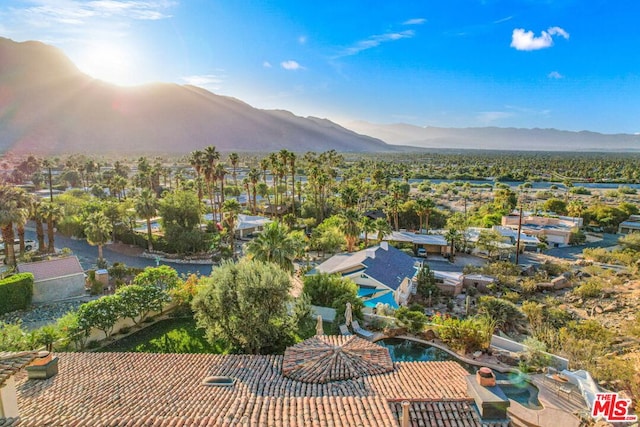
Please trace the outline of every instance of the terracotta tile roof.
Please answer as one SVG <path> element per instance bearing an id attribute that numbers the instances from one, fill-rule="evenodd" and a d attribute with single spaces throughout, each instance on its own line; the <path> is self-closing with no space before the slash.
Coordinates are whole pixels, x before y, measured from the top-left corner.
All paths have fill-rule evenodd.
<path id="1" fill-rule="evenodd" d="M 412 402 L 409 407 L 409 413 L 410 421 L 409 426 L 413 427 L 432 426 L 461 427 L 474 427 L 478 426 L 487 427 L 509 427 L 509 420 L 485 422 L 482 422 L 476 409 L 472 406 L 471 402 L 465 401 L 439 401 L 437 402 Z M 391 409 L 399 424 L 402 422 L 402 404 L 398 402 L 390 404 Z"/>
<path id="2" fill-rule="evenodd" d="M 25 351 L 21 352 L 0 352 L 0 387 L 2 387 L 7 379 L 15 374 L 27 365 L 37 356 L 37 352 L 33 351 Z"/>
<path id="3" fill-rule="evenodd" d="M 394 371 L 378 375 L 323 384 L 298 382 L 281 375 L 283 356 L 116 353 L 59 353 L 59 374 L 47 380 L 27 380 L 23 372 L 17 375 L 18 404 L 21 412 L 19 427 L 68 426 L 192 426 L 233 424 L 263 426 L 398 426 L 388 403 L 407 399 L 417 401 L 453 400 L 467 401 L 465 377 L 468 373 L 455 362 L 423 362 L 397 363 Z M 206 376 L 228 376 L 237 379 L 233 387 L 207 387 L 200 383 Z"/>
<path id="4" fill-rule="evenodd" d="M 286 377 L 299 381 L 313 383 L 320 383 L 357 378 L 392 371 L 394 367 L 388 349 L 355 336 L 315 336 L 286 349 L 282 367 L 282 374 Z"/>
<path id="5" fill-rule="evenodd" d="M 83 274 L 84 271 L 77 257 L 75 255 L 62 258 L 28 263 L 20 263 L 17 267 L 18 271 L 22 273 L 29 272 L 33 274 L 35 281 L 45 280 L 53 278 L 62 277 L 77 274 Z"/>

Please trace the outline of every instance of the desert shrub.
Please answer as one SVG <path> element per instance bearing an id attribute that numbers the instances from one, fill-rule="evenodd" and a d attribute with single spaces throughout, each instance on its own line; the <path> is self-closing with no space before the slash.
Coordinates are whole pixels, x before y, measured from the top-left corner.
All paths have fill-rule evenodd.
<path id="1" fill-rule="evenodd" d="M 584 299 L 595 298 L 602 296 L 603 287 L 602 283 L 598 280 L 592 279 L 582 283 L 579 287 L 578 287 L 573 290 L 575 294 Z"/>
<path id="2" fill-rule="evenodd" d="M 413 334 L 417 334 L 421 332 L 428 320 L 426 315 L 421 311 L 412 311 L 405 307 L 402 307 L 396 310 L 395 316 L 397 320 L 400 325 L 406 327 L 409 332 Z"/>

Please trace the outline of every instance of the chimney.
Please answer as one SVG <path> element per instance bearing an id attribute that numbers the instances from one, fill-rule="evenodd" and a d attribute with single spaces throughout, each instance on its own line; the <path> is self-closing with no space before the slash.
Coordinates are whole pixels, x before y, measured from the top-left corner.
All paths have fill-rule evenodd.
<path id="1" fill-rule="evenodd" d="M 401 402 L 401 406 L 402 404 L 402 418 L 401 423 L 402 427 L 409 427 L 410 417 L 410 410 L 409 412 L 410 402 L 406 400 Z"/>
<path id="2" fill-rule="evenodd" d="M 375 259 L 375 255 L 376 249 L 374 248 L 367 248 L 365 252 L 367 258 Z"/>
<path id="3" fill-rule="evenodd" d="M 383 250 L 388 251 L 389 249 L 389 245 L 387 241 L 384 241 L 380 243 L 380 246 Z"/>

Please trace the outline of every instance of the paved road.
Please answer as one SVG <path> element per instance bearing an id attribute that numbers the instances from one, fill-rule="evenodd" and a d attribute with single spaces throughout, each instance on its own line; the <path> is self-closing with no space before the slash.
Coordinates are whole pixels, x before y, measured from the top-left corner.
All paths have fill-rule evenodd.
<path id="1" fill-rule="evenodd" d="M 69 248 L 79 259 L 81 264 L 84 269 L 91 269 L 96 267 L 95 263 L 98 255 L 98 251 L 97 247 L 89 245 L 85 240 L 78 240 L 69 238 L 56 233 L 55 240 L 56 248 Z M 107 244 L 103 249 L 103 255 L 110 265 L 116 262 L 120 262 L 132 267 L 144 268 L 148 266 L 156 266 L 155 260 L 113 252 Z M 211 265 L 181 264 L 161 261 L 160 265 L 167 265 L 173 268 L 180 274 L 198 273 L 207 276 L 211 273 Z M 25 235 L 26 238 L 36 240 L 35 230 L 27 229 Z"/>

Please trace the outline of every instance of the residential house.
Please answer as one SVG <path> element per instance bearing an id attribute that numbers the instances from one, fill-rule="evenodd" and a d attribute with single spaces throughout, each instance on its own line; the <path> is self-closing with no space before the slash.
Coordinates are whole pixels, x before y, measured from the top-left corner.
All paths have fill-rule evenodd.
<path id="1" fill-rule="evenodd" d="M 182 426 L 186 427 L 205 426 L 364 426 L 397 427 L 401 426 L 444 425 L 455 427 L 508 426 L 509 422 L 505 411 L 496 419 L 482 419 L 468 388 L 470 376 L 458 363 L 452 361 L 432 362 L 392 362 L 387 349 L 354 336 L 316 336 L 287 349 L 284 355 L 240 355 L 127 353 L 58 353 L 60 373 L 47 379 L 29 379 L 20 368 L 26 361 L 21 359 L 0 358 L 0 367 L 11 366 L 9 370 L 3 370 L 0 408 L 6 403 L 16 411 L 5 415 L 1 425 L 13 427 L 72 426 Z"/>
<path id="2" fill-rule="evenodd" d="M 26 263 L 18 263 L 17 270 L 22 273 L 28 272 L 34 274 L 34 282 L 32 303 L 46 303 L 85 295 L 85 276 L 84 271 L 76 255 L 66 257 L 42 261 Z"/>
<path id="3" fill-rule="evenodd" d="M 571 235 L 582 227 L 584 219 L 564 216 L 552 217 L 529 215 L 523 215 L 520 230 L 527 235 L 546 238 L 549 245 L 553 247 L 565 246 L 569 244 Z M 507 227 L 518 230 L 520 219 L 519 214 L 511 214 L 502 217 L 501 225 Z"/>
<path id="4" fill-rule="evenodd" d="M 359 294 L 363 299 L 365 307 L 373 308 L 379 303 L 387 304 L 394 309 L 406 303 L 411 293 L 415 291 L 415 279 L 419 266 L 412 257 L 388 244 L 388 242 L 381 242 L 381 244 L 357 252 L 338 254 L 330 258 L 312 270 L 309 274 L 326 273 L 337 273 L 354 281 L 359 287 Z"/>
<path id="5" fill-rule="evenodd" d="M 628 234 L 636 232 L 640 232 L 640 215 L 631 215 L 629 218 L 621 223 L 618 228 L 618 234 Z"/>

